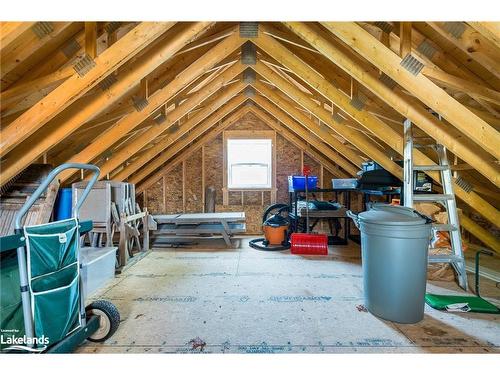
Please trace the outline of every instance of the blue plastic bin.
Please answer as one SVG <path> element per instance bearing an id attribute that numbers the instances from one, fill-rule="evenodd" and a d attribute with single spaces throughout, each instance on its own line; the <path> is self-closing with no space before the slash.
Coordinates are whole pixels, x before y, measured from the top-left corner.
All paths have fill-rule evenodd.
<path id="1" fill-rule="evenodd" d="M 59 189 L 57 198 L 55 203 L 54 214 L 54 220 L 57 221 L 66 219 L 71 218 L 72 210 L 72 188 L 63 188 Z"/>
<path id="2" fill-rule="evenodd" d="M 305 183 L 306 179 L 305 176 L 288 176 L 289 188 L 289 190 L 305 190 Z M 309 191 L 317 188 L 318 177 L 316 176 L 312 176 L 313 175 L 307 177 L 308 184 L 307 186 Z"/>

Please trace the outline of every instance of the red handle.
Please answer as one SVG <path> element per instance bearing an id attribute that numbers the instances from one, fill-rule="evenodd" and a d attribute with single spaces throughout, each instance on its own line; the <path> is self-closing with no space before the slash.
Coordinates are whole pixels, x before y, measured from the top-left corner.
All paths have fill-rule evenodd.
<path id="1" fill-rule="evenodd" d="M 305 176 L 309 176 L 311 173 L 311 168 L 309 166 L 305 166 L 304 164 L 303 169 L 303 175 Z"/>

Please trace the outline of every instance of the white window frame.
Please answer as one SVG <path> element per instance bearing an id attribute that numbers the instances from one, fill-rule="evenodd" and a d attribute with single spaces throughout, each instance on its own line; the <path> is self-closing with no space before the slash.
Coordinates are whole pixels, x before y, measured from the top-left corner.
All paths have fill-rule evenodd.
<path id="1" fill-rule="evenodd" d="M 223 195 L 224 204 L 228 205 L 228 192 L 237 192 L 252 191 L 271 191 L 271 201 L 275 203 L 276 197 L 276 132 L 273 130 L 230 130 L 223 132 L 223 156 L 224 160 L 223 167 L 224 168 L 223 175 L 223 189 L 224 197 Z M 228 166 L 227 141 L 230 139 L 270 139 L 271 141 L 272 152 L 271 157 L 271 187 L 263 188 L 228 188 Z"/>

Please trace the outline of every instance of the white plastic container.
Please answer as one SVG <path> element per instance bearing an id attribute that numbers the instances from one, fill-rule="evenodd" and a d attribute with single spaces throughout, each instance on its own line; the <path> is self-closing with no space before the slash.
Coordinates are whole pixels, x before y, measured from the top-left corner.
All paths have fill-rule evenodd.
<path id="1" fill-rule="evenodd" d="M 117 247 L 82 247 L 80 250 L 80 262 L 82 266 L 81 272 L 82 280 L 82 288 L 85 299 L 94 294 L 97 290 L 101 288 L 108 282 L 114 278 L 115 273 L 116 255 Z"/>

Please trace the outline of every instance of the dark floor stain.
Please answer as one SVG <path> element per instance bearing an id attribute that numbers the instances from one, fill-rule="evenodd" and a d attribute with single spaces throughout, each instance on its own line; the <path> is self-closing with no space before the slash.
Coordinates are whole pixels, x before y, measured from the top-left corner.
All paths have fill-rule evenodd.
<path id="1" fill-rule="evenodd" d="M 357 310 L 360 312 L 368 312 L 367 308 L 364 305 L 360 304 L 361 305 L 356 305 Z"/>
<path id="2" fill-rule="evenodd" d="M 137 319 L 145 315 L 143 314 L 139 314 L 135 316 L 135 319 Z"/>
<path id="3" fill-rule="evenodd" d="M 191 349 L 193 350 L 197 350 L 198 349 L 201 351 L 203 351 L 206 345 L 206 342 L 201 339 L 202 338 L 196 337 L 188 342 L 188 345 L 191 345 Z"/>
<path id="4" fill-rule="evenodd" d="M 437 336 L 441 337 L 442 336 L 447 335 L 447 332 L 439 328 L 435 327 L 428 326 L 424 326 L 422 327 L 425 334 L 432 336 Z"/>

